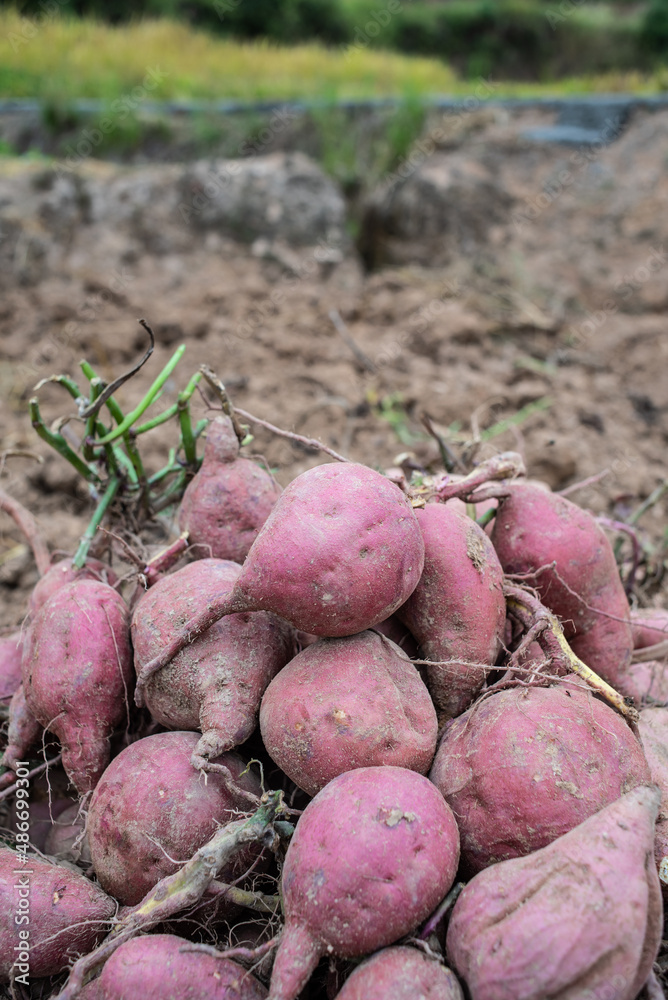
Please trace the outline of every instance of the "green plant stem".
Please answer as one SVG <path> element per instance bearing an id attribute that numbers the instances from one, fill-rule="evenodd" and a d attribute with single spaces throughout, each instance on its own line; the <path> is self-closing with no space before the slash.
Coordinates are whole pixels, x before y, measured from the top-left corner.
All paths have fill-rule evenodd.
<path id="1" fill-rule="evenodd" d="M 668 480 L 664 480 L 636 510 L 628 519 L 627 522 L 630 525 L 635 525 L 649 508 L 650 509 L 659 500 L 668 489 Z"/>
<path id="2" fill-rule="evenodd" d="M 512 426 L 520 425 L 533 414 L 539 412 L 549 409 L 553 405 L 553 401 L 548 395 L 524 406 L 513 415 L 498 422 L 480 433 L 480 439 L 484 442 L 497 436 L 507 430 Z"/>
<path id="3" fill-rule="evenodd" d="M 497 511 L 496 507 L 489 509 L 485 512 L 478 518 L 476 523 L 483 529 L 489 524 L 496 515 Z"/>
<path id="4" fill-rule="evenodd" d="M 95 458 L 92 442 L 100 426 L 97 419 L 97 415 L 93 414 L 86 419 L 84 443 L 82 450 L 83 456 L 85 460 L 89 462 Z M 90 388 L 90 401 L 93 402 L 99 397 L 103 390 L 104 383 L 100 378 L 96 377 L 91 379 Z"/>
<path id="5" fill-rule="evenodd" d="M 178 413 L 181 432 L 181 441 L 187 466 L 195 467 L 197 461 L 196 444 L 191 423 L 189 405 L 187 401 L 183 402 L 179 397 L 178 408 Z"/>
<path id="6" fill-rule="evenodd" d="M 125 434 L 158 396 L 162 388 L 174 370 L 184 353 L 186 345 L 181 345 L 153 383 L 145 396 L 134 410 L 124 418 L 121 424 L 97 443 L 103 445 L 108 444 Z"/>
<path id="7" fill-rule="evenodd" d="M 80 541 L 77 551 L 73 560 L 73 566 L 76 568 L 82 568 L 85 564 L 89 548 L 104 516 L 115 496 L 118 490 L 120 483 L 120 479 L 116 476 L 112 476 L 99 502 L 93 517 Z"/>
<path id="8" fill-rule="evenodd" d="M 171 474 L 183 471 L 181 465 L 174 463 L 172 463 L 167 465 L 160 470 L 148 479 L 149 486 L 153 486 L 160 482 Z"/>
<path id="9" fill-rule="evenodd" d="M 33 397 L 29 402 L 29 409 L 32 425 L 39 436 L 71 464 L 87 482 L 99 484 L 100 476 L 84 462 L 72 449 L 67 443 L 64 437 L 58 433 L 50 431 L 42 420 L 37 399 Z"/>
<path id="10" fill-rule="evenodd" d="M 76 401 L 85 398 L 81 392 L 75 381 L 66 375 L 60 375 L 56 376 L 51 376 L 40 381 L 35 387 L 35 392 L 46 383 L 51 382 L 62 385 Z"/>
<path id="11" fill-rule="evenodd" d="M 151 503 L 151 507 L 155 512 L 159 512 L 172 503 L 180 499 L 179 495 L 185 486 L 189 475 L 185 469 L 180 469 L 179 474 L 173 482 L 167 488 L 164 493 Z"/>
<path id="12" fill-rule="evenodd" d="M 202 376 L 199 371 L 192 376 L 186 388 L 178 395 L 177 406 L 181 432 L 181 437 L 186 463 L 191 467 L 197 467 L 196 437 L 193 432 L 189 404 L 190 399 Z"/>
<path id="13" fill-rule="evenodd" d="M 123 434 L 123 439 L 129 459 L 129 463 L 119 450 L 115 449 L 118 463 L 126 469 L 132 481 L 146 486 L 146 476 L 138 449 L 129 431 Z M 121 425 L 125 419 L 122 409 L 112 395 L 106 400 L 105 404 L 116 424 Z M 98 378 L 92 366 L 83 359 L 80 363 L 82 370 L 91 382 L 91 387 Z M 101 389 L 105 388 L 107 383 L 100 379 L 99 381 Z M 103 430 L 102 437 L 107 433 Z"/>
<path id="14" fill-rule="evenodd" d="M 145 423 L 137 427 L 132 429 L 132 435 L 136 436 L 151 430 L 172 418 L 179 413 L 179 401 L 164 411 Z M 201 373 L 197 372 L 191 378 L 187 386 L 179 395 L 178 400 L 188 402 L 201 378 Z M 209 423 L 206 420 L 204 426 Z M 198 437 L 197 432 L 194 437 Z"/>

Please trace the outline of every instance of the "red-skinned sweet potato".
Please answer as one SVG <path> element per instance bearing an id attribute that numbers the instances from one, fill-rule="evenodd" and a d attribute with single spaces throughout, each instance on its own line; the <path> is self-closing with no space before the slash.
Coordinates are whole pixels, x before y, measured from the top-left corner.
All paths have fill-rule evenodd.
<path id="1" fill-rule="evenodd" d="M 43 728 L 35 718 L 27 704 L 23 685 L 21 683 L 12 697 L 9 707 L 9 721 L 7 743 L 2 759 L 2 765 L 15 770 L 17 761 L 24 760 L 41 735 Z"/>
<path id="2" fill-rule="evenodd" d="M 292 481 L 280 497 L 249 552 L 231 597 L 221 595 L 179 629 L 177 636 L 144 668 L 149 674 L 169 662 L 180 649 L 225 614 L 268 609 L 279 615 L 301 631 L 323 636 L 351 635 L 367 629 L 390 616 L 411 595 L 423 571 L 424 543 L 413 509 L 400 489 L 374 470 L 355 463 L 321 465 L 305 472 Z"/>
<path id="3" fill-rule="evenodd" d="M 69 869 L 28 856 L 28 864 L 22 863 L 23 856 L 7 848 L 0 848 L 0 982 L 9 982 L 11 966 L 17 975 L 32 979 L 53 975 L 67 968 L 74 958 L 91 950 L 109 929 L 109 922 L 117 910 L 116 903 L 91 881 Z"/>
<path id="4" fill-rule="evenodd" d="M 188 860 L 213 834 L 219 825 L 234 818 L 232 811 L 248 807 L 228 792 L 221 774 L 203 775 L 192 767 L 190 759 L 198 740 L 197 734 L 189 732 L 169 732 L 150 736 L 129 745 L 109 765 L 92 796 L 88 813 L 87 832 L 94 869 L 103 888 L 125 905 L 136 905 L 160 879 L 178 870 L 180 862 Z M 261 794 L 260 783 L 236 754 L 226 754 L 217 761 L 227 767 L 241 788 L 256 795 Z M 250 848 L 219 874 L 222 881 L 232 881 L 246 870 L 257 855 L 256 848 Z"/>
<path id="5" fill-rule="evenodd" d="M 586 691 L 567 680 L 554 688 L 515 688 L 493 694 L 448 725 L 429 774 L 451 807 L 461 830 L 462 859 L 473 872 L 502 860 L 525 855 L 545 846 L 635 786 L 650 782 L 649 771 L 639 742 L 620 715 Z"/>
<path id="6" fill-rule="evenodd" d="M 81 993 L 82 1000 L 265 1000 L 268 991 L 250 972 L 228 959 L 217 959 L 208 955 L 188 950 L 189 941 L 171 934 L 153 934 L 133 939 L 121 945 L 106 962 L 101 975 Z"/>
<path id="7" fill-rule="evenodd" d="M 73 559 L 68 557 L 52 565 L 36 584 L 31 593 L 29 600 L 29 611 L 33 616 L 53 594 L 62 587 L 77 581 L 88 579 L 108 584 L 112 587 L 117 581 L 117 576 L 109 566 L 97 559 L 89 558 L 82 568 L 73 568 Z"/>
<path id="8" fill-rule="evenodd" d="M 269 1000 L 294 1000 L 308 980 L 319 959 L 326 952 L 349 958 L 363 955 L 391 943 L 413 930 L 429 915 L 450 888 L 457 870 L 459 841 L 456 824 L 448 807 L 428 780 L 412 771 L 393 767 L 370 767 L 347 772 L 332 780 L 306 807 L 288 848 L 283 870 L 283 903 L 286 922 L 272 972 Z"/>
<path id="9" fill-rule="evenodd" d="M 109 739 L 113 731 L 127 716 L 132 677 L 132 658 L 129 633 L 129 612 L 121 597 L 109 585 L 93 580 L 85 579 L 60 587 L 36 614 L 27 632 L 22 663 L 23 685 L 27 706 L 34 717 L 42 726 L 55 734 L 61 742 L 63 767 L 81 796 L 93 789 L 110 758 Z"/>
<path id="10" fill-rule="evenodd" d="M 404 1000 L 463 1000 L 462 990 L 454 974 L 438 962 L 414 948 L 404 947 L 395 947 L 382 950 L 367 960 L 353 972 L 337 995 L 337 1000 Z"/>
<path id="11" fill-rule="evenodd" d="M 661 895 L 652 855 L 654 820 L 660 803 L 657 789 L 639 786 L 551 844 L 525 858 L 505 861 L 478 874 L 464 889 L 453 910 L 447 937 L 448 958 L 467 984 L 473 1000 L 570 1000 L 604 997 L 608 1000 L 634 1000 L 649 976 L 661 941 L 663 922 Z"/>
<path id="12" fill-rule="evenodd" d="M 145 702 L 155 720 L 166 727 L 182 730 L 199 729 L 203 734 L 195 751 L 195 766 L 244 742 L 254 730 L 261 697 L 269 681 L 293 655 L 295 644 L 294 631 L 285 621 L 268 612 L 248 612 L 224 617 L 186 647 L 165 667 L 150 678 L 145 690 Z M 171 639 L 178 624 L 190 618 L 211 598 L 232 591 L 241 571 L 236 563 L 218 559 L 204 559 L 192 563 L 161 580 L 146 592 L 137 605 L 132 620 L 132 635 L 137 672 Z"/>
<path id="13" fill-rule="evenodd" d="M 668 708 L 658 707 L 647 707 L 640 712 L 639 731 L 644 751 L 649 767 L 652 780 L 659 787 L 661 795 L 661 808 L 656 822 L 654 848 L 656 863 L 659 869 L 663 860 L 668 857 Z M 668 885 L 662 883 L 664 898 L 668 893 Z"/>
<path id="14" fill-rule="evenodd" d="M 262 699 L 260 723 L 264 745 L 273 760 L 296 784 L 310 795 L 314 795 L 332 778 L 354 768 L 382 765 L 395 765 L 426 773 L 436 750 L 437 728 L 436 714 L 428 692 L 416 669 L 405 654 L 391 641 L 370 630 L 353 636 L 333 639 L 321 639 L 300 653 L 272 680 Z"/>
<path id="15" fill-rule="evenodd" d="M 415 637 L 425 658 L 434 661 L 454 660 L 452 664 L 427 666 L 428 685 L 437 708 L 446 717 L 456 716 L 466 709 L 482 686 L 488 671 L 483 667 L 470 667 L 467 663 L 493 664 L 499 651 L 505 623 L 506 609 L 502 586 L 503 572 L 491 542 L 479 526 L 469 517 L 447 504 L 429 504 L 416 514 L 425 542 L 425 562 L 422 576 L 413 593 L 396 614 Z"/>
<path id="16" fill-rule="evenodd" d="M 660 608 L 631 609 L 631 621 L 634 650 L 642 649 L 659 644 L 668 639 L 668 610 Z"/>
<path id="17" fill-rule="evenodd" d="M 638 705 L 647 706 L 668 704 L 668 662 L 652 660 L 632 664 L 627 669 L 625 676 L 625 687 Z"/>
<path id="18" fill-rule="evenodd" d="M 179 530 L 188 532 L 190 546 L 202 546 L 202 555 L 242 563 L 281 492 L 281 488 L 270 474 L 253 461 L 239 456 L 239 443 L 230 417 L 218 417 L 209 424 L 202 466 L 187 488 L 179 512 Z"/>
<path id="19" fill-rule="evenodd" d="M 21 664 L 23 641 L 23 632 L 17 632 L 5 638 L 0 638 L 0 703 L 8 704 L 21 683 Z"/>
<path id="20" fill-rule="evenodd" d="M 566 637 L 577 655 L 593 670 L 615 687 L 625 693 L 625 673 L 630 663 L 633 644 L 628 601 L 622 585 L 611 545 L 603 530 L 589 513 L 567 499 L 528 483 L 518 483 L 509 485 L 509 496 L 502 500 L 494 521 L 492 540 L 504 570 L 508 574 L 536 573 L 529 581 L 536 589 L 541 599 L 562 621 Z"/>

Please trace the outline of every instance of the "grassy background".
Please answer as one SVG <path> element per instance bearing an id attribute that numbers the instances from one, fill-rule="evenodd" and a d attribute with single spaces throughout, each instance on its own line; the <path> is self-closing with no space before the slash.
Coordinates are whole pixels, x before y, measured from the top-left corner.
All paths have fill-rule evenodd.
<path id="1" fill-rule="evenodd" d="M 316 99 L 332 103 L 345 98 L 396 96 L 409 101 L 436 94 L 469 94 L 476 76 L 462 76 L 443 60 L 424 56 L 412 56 L 365 46 L 327 47 L 315 42 L 284 46 L 266 40 L 242 41 L 213 35 L 171 20 L 142 20 L 114 26 L 91 19 L 25 18 L 13 9 L 0 10 L 0 95 L 8 97 L 35 97 L 51 102 L 66 102 L 77 97 L 96 98 L 111 102 L 142 84 L 149 69 L 158 67 L 165 77 L 147 94 L 150 99 L 236 99 L 246 101 L 269 99 Z M 628 68 L 574 75 L 566 78 L 514 82 L 493 76 L 496 96 L 523 96 L 533 94 L 625 91 L 651 93 L 663 89 L 668 81 L 666 70 L 656 67 L 646 71 Z"/>

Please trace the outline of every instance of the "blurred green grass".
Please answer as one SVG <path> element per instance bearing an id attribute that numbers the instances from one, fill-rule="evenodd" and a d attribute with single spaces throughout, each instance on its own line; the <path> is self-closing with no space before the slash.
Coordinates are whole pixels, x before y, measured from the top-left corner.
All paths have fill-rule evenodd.
<path id="1" fill-rule="evenodd" d="M 316 43 L 282 46 L 265 41 L 247 42 L 212 36 L 171 20 L 143 20 L 113 27 L 90 19 L 52 18 L 40 22 L 21 17 L 15 10 L 0 11 L 0 96 L 65 102 L 80 98 L 95 98 L 110 102 L 145 84 L 148 71 L 159 71 L 144 96 L 151 100 L 317 100 L 334 103 L 343 99 L 395 97 L 413 101 L 437 94 L 465 95 L 474 90 L 476 81 L 463 79 L 443 61 L 365 47 L 327 48 Z M 657 93 L 667 85 L 665 70 L 650 72 L 630 71 L 570 77 L 545 83 L 494 81 L 494 97 L 604 92 Z"/>

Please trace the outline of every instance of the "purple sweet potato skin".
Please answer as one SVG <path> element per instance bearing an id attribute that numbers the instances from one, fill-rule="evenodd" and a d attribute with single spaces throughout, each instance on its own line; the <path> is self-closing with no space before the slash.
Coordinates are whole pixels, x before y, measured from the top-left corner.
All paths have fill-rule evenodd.
<path id="1" fill-rule="evenodd" d="M 23 641 L 23 632 L 17 632 L 5 638 L 0 638 L 0 702 L 7 704 L 21 683 L 21 664 Z"/>
<path id="2" fill-rule="evenodd" d="M 555 842 L 525 858 L 502 862 L 477 875 L 464 889 L 453 910 L 447 937 L 448 958 L 467 984 L 473 1000 L 575 1000 L 603 996 L 610 1000 L 634 1000 L 650 973 L 661 939 L 663 918 L 660 889 L 652 855 L 653 830 L 659 797 L 655 788 L 639 787 L 625 795 Z"/>
<path id="3" fill-rule="evenodd" d="M 27 704 L 23 684 L 20 684 L 14 693 L 9 705 L 9 723 L 6 747 L 2 759 L 2 765 L 15 769 L 17 762 L 26 758 L 28 753 L 40 736 L 43 728 L 35 718 Z"/>
<path id="4" fill-rule="evenodd" d="M 404 947 L 386 948 L 368 959 L 353 972 L 337 995 L 338 1000 L 413 1000 L 417 997 L 426 1000 L 463 1000 L 463 994 L 456 978 L 451 971 L 414 948 Z"/>
<path id="5" fill-rule="evenodd" d="M 415 513 L 401 490 L 378 472 L 353 462 L 321 465 L 301 474 L 287 486 L 251 549 L 244 564 L 238 590 L 247 607 L 271 609 L 304 632 L 333 637 L 358 633 L 389 617 L 412 594 L 423 570 L 424 546 Z"/>
<path id="6" fill-rule="evenodd" d="M 302 651 L 272 680 L 263 697 L 260 714 L 260 724 L 264 745 L 273 760 L 303 790 L 312 796 L 337 775 L 354 768 L 382 765 L 394 765 L 425 773 L 431 764 L 436 749 L 437 731 L 436 713 L 426 688 L 415 667 L 395 644 L 372 631 L 366 631 L 353 636 L 319 640 Z"/>
<path id="7" fill-rule="evenodd" d="M 75 569 L 72 564 L 73 558 L 66 558 L 51 566 L 34 587 L 29 599 L 29 611 L 33 616 L 55 592 L 62 587 L 79 580 L 89 579 L 113 585 L 117 582 L 117 576 L 106 564 L 96 559 L 89 558 L 84 567 Z"/>
<path id="8" fill-rule="evenodd" d="M 643 649 L 660 643 L 668 639 L 668 610 L 660 608 L 646 608 L 642 609 L 630 610 L 634 649 Z"/>
<path id="9" fill-rule="evenodd" d="M 468 516 L 448 504 L 430 504 L 415 513 L 425 542 L 425 562 L 422 576 L 413 593 L 397 613 L 418 641 L 424 657 L 433 661 L 458 660 L 464 661 L 445 666 L 427 666 L 428 685 L 436 706 L 445 717 L 453 717 L 465 710 L 483 685 L 487 672 L 484 668 L 465 667 L 465 662 L 493 664 L 499 651 L 505 622 L 506 610 L 502 588 L 503 572 L 494 548 L 482 529 Z"/>
<path id="10" fill-rule="evenodd" d="M 323 952 L 330 950 L 342 957 L 357 957 L 389 944 L 418 927 L 445 895 L 453 882 L 459 858 L 459 837 L 453 815 L 430 781 L 412 771 L 389 766 L 365 768 L 346 772 L 331 781 L 309 804 L 299 820 L 288 850 L 283 870 L 283 894 L 286 925 L 273 968 L 270 990 L 270 1000 L 295 1000 Z"/>
<path id="11" fill-rule="evenodd" d="M 67 968 L 74 958 L 91 950 L 110 928 L 106 922 L 116 913 L 116 903 L 90 880 L 66 868 L 30 856 L 28 864 L 21 864 L 18 853 L 6 848 L 0 848 L 0 982 L 7 982 L 17 953 L 13 949 L 22 943 L 18 931 L 29 929 L 30 948 L 30 979 L 53 975 Z M 15 918 L 23 914 L 21 894 L 28 899 L 28 920 L 17 924 Z M 16 872 L 31 872 L 22 876 Z"/>
<path id="12" fill-rule="evenodd" d="M 501 502 L 494 523 L 492 539 L 505 573 L 513 574 L 530 573 L 556 562 L 555 569 L 546 568 L 531 580 L 542 600 L 562 621 L 566 636 L 576 654 L 595 672 L 624 693 L 624 676 L 631 659 L 633 644 L 629 607 L 610 542 L 591 514 L 564 498 L 526 483 L 509 485 L 510 495 Z"/>
<path id="13" fill-rule="evenodd" d="M 199 729 L 207 735 L 207 748 L 216 755 L 244 742 L 254 730 L 261 697 L 268 683 L 293 655 L 295 642 L 293 629 L 286 622 L 269 612 L 247 612 L 225 616 L 178 653 L 170 663 L 150 678 L 145 689 L 145 702 L 155 720 L 166 727 L 182 730 Z M 137 671 L 172 638 L 176 627 L 196 614 L 203 604 L 217 595 L 230 595 L 241 571 L 239 564 L 219 559 L 202 559 L 163 578 L 143 595 L 133 614 L 132 635 Z"/>
<path id="14" fill-rule="evenodd" d="M 219 825 L 234 818 L 231 811 L 240 805 L 226 789 L 219 774 L 208 774 L 206 784 L 201 774 L 192 767 L 190 759 L 198 740 L 197 734 L 188 732 L 169 732 L 149 736 L 126 747 L 109 765 L 93 794 L 88 813 L 87 831 L 94 868 L 101 886 L 123 904 L 134 905 L 161 879 L 179 869 L 178 861 L 188 860 L 213 834 Z M 253 848 L 221 872 L 221 881 L 231 881 L 245 871 L 255 853 Z M 220 759 L 236 779 L 247 766 L 236 754 L 225 754 Z M 259 795 L 261 791 L 258 780 L 249 772 L 238 781 L 242 788 Z"/>
<path id="15" fill-rule="evenodd" d="M 181 951 L 190 942 L 170 934 L 155 934 L 132 939 L 119 947 L 106 963 L 96 985 L 95 1000 L 188 1000 L 265 1000 L 268 991 L 252 974 L 231 960 L 220 960 L 201 953 Z"/>
<path id="16" fill-rule="evenodd" d="M 22 663 L 23 684 L 27 705 L 37 721 L 60 739 L 65 770 L 81 796 L 94 788 L 110 757 L 109 738 L 114 729 L 127 717 L 127 701 L 132 689 L 132 659 L 129 630 L 129 612 L 121 597 L 110 585 L 87 579 L 60 587 L 36 614 L 27 632 Z"/>
<path id="17" fill-rule="evenodd" d="M 282 490 L 268 472 L 249 459 L 239 457 L 239 444 L 230 419 L 226 417 L 218 417 L 209 425 L 202 466 L 185 491 L 179 513 L 180 531 L 189 531 L 189 545 L 202 546 L 201 555 L 242 563 Z"/>
<path id="18" fill-rule="evenodd" d="M 635 786 L 650 782 L 649 770 L 639 742 L 624 721 L 614 710 L 570 682 L 547 688 L 516 688 L 496 693 L 451 723 L 443 735 L 430 775 L 452 809 L 460 829 L 463 860 L 473 873 L 501 860 L 524 855 L 544 847 Z"/>
<path id="19" fill-rule="evenodd" d="M 658 786 L 661 794 L 661 808 L 656 822 L 654 846 L 657 869 L 661 864 L 662 860 L 668 856 L 668 708 L 658 707 L 647 707 L 640 712 L 639 732 L 653 782 Z M 662 883 L 664 898 L 668 893 L 668 887 Z"/>
<path id="20" fill-rule="evenodd" d="M 655 704 L 663 705 L 668 704 L 668 662 L 652 660 L 632 664 L 625 672 L 625 686 L 633 697 L 637 705 L 648 706 Z"/>

